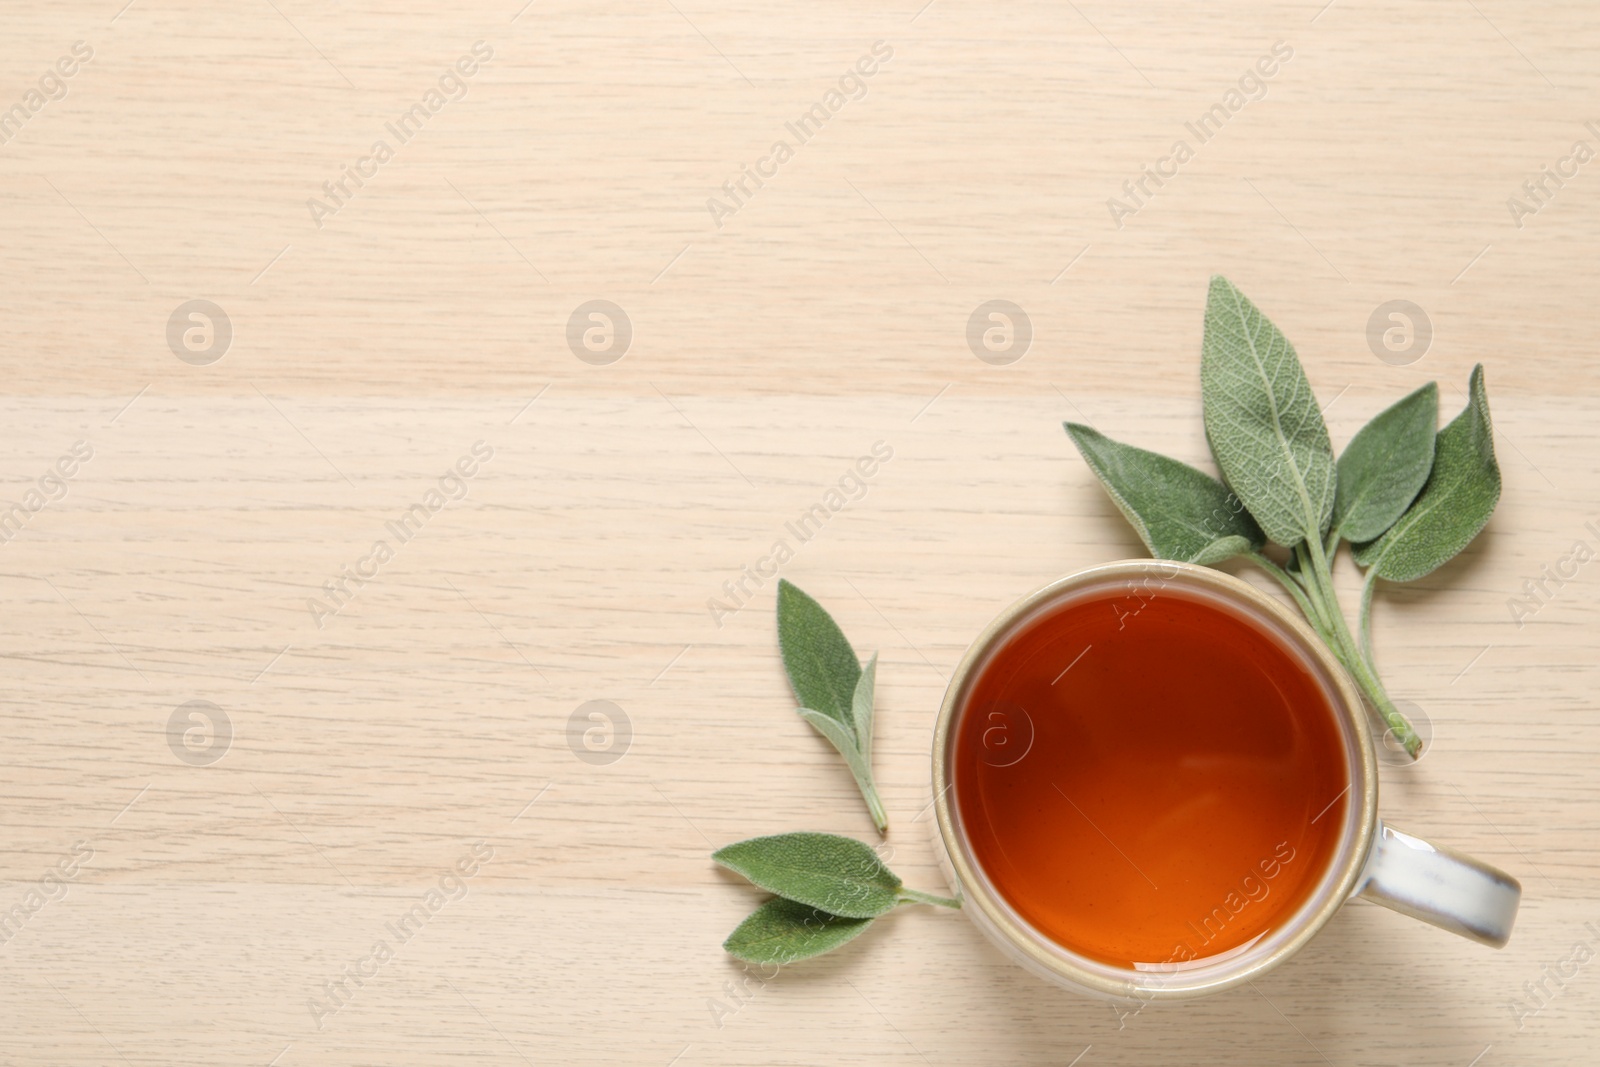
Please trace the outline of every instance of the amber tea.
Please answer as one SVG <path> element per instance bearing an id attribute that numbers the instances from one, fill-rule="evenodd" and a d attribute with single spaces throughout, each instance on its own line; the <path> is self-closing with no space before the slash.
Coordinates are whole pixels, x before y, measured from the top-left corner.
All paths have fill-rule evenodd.
<path id="1" fill-rule="evenodd" d="M 953 731 L 952 800 L 977 864 L 1015 913 L 1050 940 L 1085 957 L 1123 967 L 1189 963 L 1240 952 L 1289 920 L 1320 883 L 1338 849 L 1350 798 L 1348 760 L 1333 698 L 1315 663 L 1266 621 L 1218 597 L 1149 580 L 1081 589 L 1022 620 L 979 663 Z"/>

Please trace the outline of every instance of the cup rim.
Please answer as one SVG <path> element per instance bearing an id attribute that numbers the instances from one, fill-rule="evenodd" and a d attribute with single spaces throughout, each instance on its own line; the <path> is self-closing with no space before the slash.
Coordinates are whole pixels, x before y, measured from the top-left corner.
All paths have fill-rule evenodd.
<path id="1" fill-rule="evenodd" d="M 1110 562 L 1067 574 L 1016 600 L 997 615 L 969 646 L 949 682 L 934 730 L 932 782 L 938 840 L 953 886 L 979 927 L 1012 953 L 1027 969 L 1072 988 L 1119 1000 L 1185 999 L 1217 992 L 1246 983 L 1294 955 L 1340 910 L 1355 889 L 1370 852 L 1378 819 L 1376 758 L 1364 701 L 1343 665 L 1314 631 L 1285 605 L 1241 579 L 1212 568 L 1178 561 L 1144 558 Z M 1167 580 L 1180 579 L 1261 612 L 1290 632 L 1321 666 L 1337 693 L 1334 711 L 1354 735 L 1351 793 L 1359 799 L 1359 815 L 1339 870 L 1317 909 L 1298 918 L 1298 927 L 1271 952 L 1225 974 L 1184 985 L 1136 982 L 1139 972 L 1129 969 L 1127 979 L 1114 978 L 1080 965 L 1022 920 L 995 894 L 968 853 L 952 810 L 949 768 L 953 722 L 978 664 L 1020 618 L 1077 588 L 1119 577 L 1143 577 L 1157 573 Z"/>

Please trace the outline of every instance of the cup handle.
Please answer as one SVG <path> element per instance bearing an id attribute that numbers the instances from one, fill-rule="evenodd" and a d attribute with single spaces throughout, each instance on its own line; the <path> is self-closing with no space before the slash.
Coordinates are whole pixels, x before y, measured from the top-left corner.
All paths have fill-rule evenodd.
<path id="1" fill-rule="evenodd" d="M 1439 847 L 1380 823 L 1379 834 L 1354 892 L 1388 908 L 1493 947 L 1503 947 L 1509 939 L 1521 896 L 1520 882 L 1496 868 L 1447 848 Z"/>

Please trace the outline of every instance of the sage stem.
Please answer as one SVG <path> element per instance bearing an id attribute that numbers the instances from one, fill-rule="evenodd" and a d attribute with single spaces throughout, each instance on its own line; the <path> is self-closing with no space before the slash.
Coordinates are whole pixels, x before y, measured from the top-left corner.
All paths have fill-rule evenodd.
<path id="1" fill-rule="evenodd" d="M 1259 551 L 1253 551 L 1247 556 L 1280 583 L 1288 592 L 1314 627 L 1321 629 L 1317 625 L 1315 609 L 1297 580 L 1272 560 Z"/>
<path id="2" fill-rule="evenodd" d="M 1361 595 L 1358 616 L 1358 629 L 1362 650 L 1370 666 L 1376 667 L 1371 640 L 1371 610 L 1374 587 L 1377 579 L 1376 572 L 1370 570 L 1366 573 Z"/>
<path id="3" fill-rule="evenodd" d="M 955 899 L 936 895 L 902 887 L 898 892 L 898 896 L 901 903 L 919 903 L 958 909 L 962 906 L 960 901 Z"/>
<path id="4" fill-rule="evenodd" d="M 1335 639 L 1332 647 L 1395 737 L 1414 760 L 1421 754 L 1422 742 L 1402 713 L 1396 708 L 1368 660 L 1358 648 L 1337 602 L 1330 569 L 1320 536 L 1306 539 L 1311 552 L 1312 599 L 1320 601 Z"/>

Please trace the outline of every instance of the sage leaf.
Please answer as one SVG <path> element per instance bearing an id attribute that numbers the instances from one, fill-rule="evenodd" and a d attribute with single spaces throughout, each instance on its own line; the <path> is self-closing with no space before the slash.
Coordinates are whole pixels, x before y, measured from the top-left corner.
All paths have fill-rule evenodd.
<path id="1" fill-rule="evenodd" d="M 861 669 L 853 649 L 832 617 L 818 602 L 785 579 L 780 579 L 777 597 L 777 622 L 780 650 L 787 675 L 801 706 L 818 711 L 854 731 L 853 699 Z"/>
<path id="2" fill-rule="evenodd" d="M 780 650 L 792 688 L 803 705 L 796 711 L 826 738 L 845 759 L 880 834 L 888 831 L 887 815 L 878 796 L 871 770 L 872 699 L 874 695 L 876 656 L 864 673 L 852 648 L 835 621 L 818 602 L 785 579 L 780 579 L 777 601 L 777 619 Z"/>
<path id="3" fill-rule="evenodd" d="M 871 764 L 877 654 L 875 652 L 863 670 L 854 691 L 852 701 L 852 716 L 858 748 L 869 769 Z"/>
<path id="4" fill-rule="evenodd" d="M 1374 417 L 1352 439 L 1337 462 L 1337 487 L 1333 523 L 1340 536 L 1352 542 L 1366 542 L 1377 538 L 1400 518 L 1425 484 L 1433 465 L 1438 414 L 1438 384 L 1429 382 Z"/>
<path id="5" fill-rule="evenodd" d="M 739 960 L 759 964 L 786 964 L 825 953 L 839 947 L 860 935 L 872 922 L 872 918 L 849 918 L 832 915 L 807 905 L 780 897 L 766 901 L 744 920 L 723 943 L 724 950 Z"/>
<path id="6" fill-rule="evenodd" d="M 1208 441 L 1226 484 L 1236 493 L 1271 540 L 1289 547 L 1326 531 L 1336 498 L 1335 465 L 1329 434 L 1313 393 L 1291 343 L 1236 287 L 1219 275 L 1211 279 L 1205 315 L 1201 368 L 1203 416 Z"/>
<path id="7" fill-rule="evenodd" d="M 1492 426 L 1481 363 L 1471 371 L 1468 403 L 1461 413 L 1437 433 L 1434 460 L 1428 480 L 1411 506 L 1379 539 L 1354 548 L 1355 559 L 1373 574 L 1390 581 L 1407 582 L 1425 576 L 1451 559 L 1476 537 L 1491 516 L 1501 491 L 1501 477 L 1494 451 Z"/>
<path id="8" fill-rule="evenodd" d="M 843 918 L 871 918 L 892 910 L 900 902 L 901 879 L 888 869 L 870 847 L 853 839 L 824 833 L 798 832 L 756 838 L 729 845 L 713 853 L 712 858 L 763 889 L 799 903 Z"/>
<path id="9" fill-rule="evenodd" d="M 1087 426 L 1069 422 L 1063 426 L 1111 498 L 1155 557 L 1209 565 L 1262 547 L 1265 535 L 1240 500 L 1216 479 L 1180 461 L 1116 441 Z"/>

